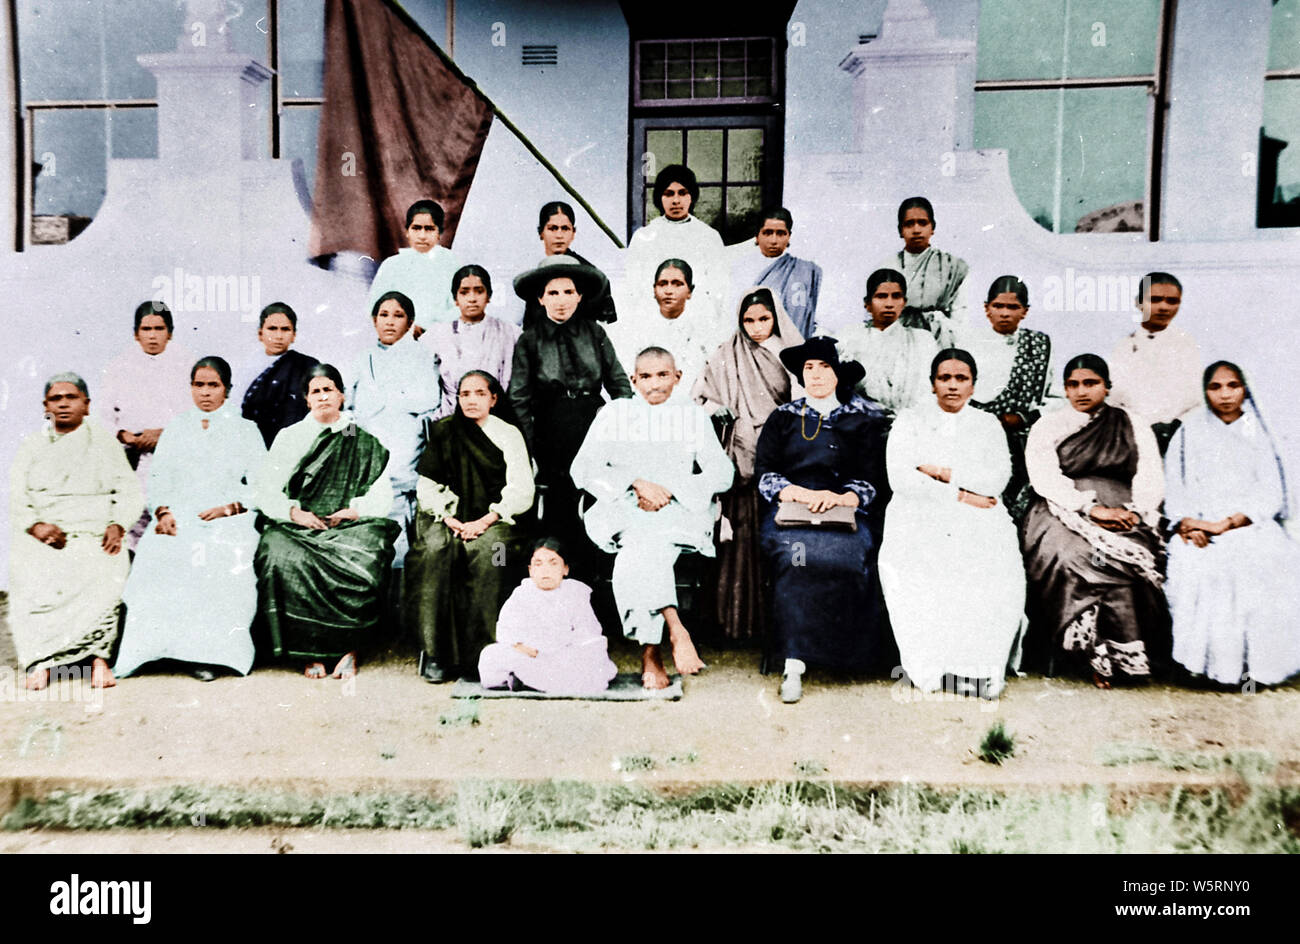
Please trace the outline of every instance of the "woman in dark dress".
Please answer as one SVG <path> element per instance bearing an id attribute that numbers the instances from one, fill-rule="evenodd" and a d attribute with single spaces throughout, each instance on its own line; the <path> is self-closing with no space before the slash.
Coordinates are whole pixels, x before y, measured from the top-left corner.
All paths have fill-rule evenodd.
<path id="1" fill-rule="evenodd" d="M 884 447 L 885 413 L 879 406 L 851 392 L 864 373 L 855 361 L 839 361 L 834 338 L 818 337 L 781 352 L 781 361 L 801 380 L 808 396 L 778 407 L 768 418 L 758 442 L 755 462 L 760 494 L 767 505 L 760 529 L 761 552 L 772 576 L 775 635 L 780 656 L 785 658 L 780 696 L 787 703 L 798 701 L 802 693 L 802 675 L 808 663 L 845 670 L 868 666 L 879 638 L 874 570 L 876 546 L 867 512 L 884 480 Z M 776 522 L 777 511 L 787 502 L 802 503 L 813 517 L 839 506 L 855 508 L 854 529 L 833 530 L 820 525 L 784 526 Z"/>
<path id="2" fill-rule="evenodd" d="M 1148 425 L 1132 422 L 1125 411 L 1105 403 L 1110 385 L 1107 362 L 1092 353 L 1071 358 L 1064 370 L 1065 393 L 1071 408 L 1044 415 L 1031 430 L 1026 448 L 1026 466 L 1035 497 L 1026 516 L 1022 535 L 1031 619 L 1045 636 L 1050 631 L 1052 649 L 1079 654 L 1089 663 L 1095 685 L 1107 689 L 1116 671 L 1130 678 L 1148 677 L 1153 659 L 1161 663 L 1169 653 L 1169 616 L 1162 584 L 1164 547 L 1156 531 L 1165 482 L 1159 451 Z"/>
<path id="3" fill-rule="evenodd" d="M 632 396 L 630 380 L 604 330 L 589 312 L 587 299 L 601 296 L 608 282 L 599 270 L 576 262 L 566 255 L 555 255 L 549 262 L 516 277 L 513 285 L 520 299 L 539 301 L 547 315 L 525 329 L 515 347 L 508 398 L 538 470 L 537 483 L 544 488 L 540 513 L 544 530 L 569 545 L 579 570 L 590 546 L 578 513 L 578 495 L 569 470 L 591 423 L 604 401 L 602 389 L 613 399 Z"/>

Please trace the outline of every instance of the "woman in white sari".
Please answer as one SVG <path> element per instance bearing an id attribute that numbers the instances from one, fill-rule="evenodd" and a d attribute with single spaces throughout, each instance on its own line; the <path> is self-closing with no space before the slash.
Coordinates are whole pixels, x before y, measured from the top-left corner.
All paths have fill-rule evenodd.
<path id="1" fill-rule="evenodd" d="M 252 563 L 257 544 L 250 482 L 267 455 L 258 425 L 241 417 L 237 406 L 228 400 L 232 369 L 220 357 L 204 357 L 192 367 L 190 388 L 195 407 L 169 423 L 161 436 L 150 473 L 148 496 L 154 523 L 141 539 L 123 597 L 128 609 L 122 644 L 115 666 L 116 675 L 128 676 L 147 663 L 166 658 L 194 664 L 193 675 L 203 681 L 213 680 L 217 666 L 247 675 L 255 656 L 250 630 L 258 599 Z"/>
<path id="2" fill-rule="evenodd" d="M 1239 367 L 1220 360 L 1204 370 L 1203 389 L 1207 406 L 1185 415 L 1166 456 L 1166 515 L 1177 524 L 1177 536 L 1170 542 L 1167 593 L 1173 620 L 1173 657 L 1192 673 L 1233 686 L 1247 679 L 1262 684 L 1278 684 L 1300 671 L 1300 597 L 1294 577 L 1300 573 L 1300 548 L 1280 525 L 1288 513 L 1284 473 L 1275 445 Z"/>
<path id="3" fill-rule="evenodd" d="M 880 579 L 904 670 L 914 685 L 926 691 L 938 690 L 947 675 L 987 698 L 997 697 L 1004 687 L 1004 673 L 1023 624 L 1025 581 L 1016 529 L 999 498 L 1012 471 L 1005 438 L 997 418 L 967 405 L 973 392 L 977 368 L 969 352 L 948 348 L 935 355 L 930 372 L 935 398 L 899 413 L 889 434 L 886 461 L 893 497 L 887 508 L 879 562 Z"/>

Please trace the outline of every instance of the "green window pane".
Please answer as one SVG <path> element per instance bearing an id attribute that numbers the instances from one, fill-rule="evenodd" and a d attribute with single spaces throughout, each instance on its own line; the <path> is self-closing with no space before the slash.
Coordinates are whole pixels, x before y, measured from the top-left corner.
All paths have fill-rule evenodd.
<path id="1" fill-rule="evenodd" d="M 1270 44 L 1267 69 L 1291 69 L 1300 68 L 1300 0 L 1279 0 L 1273 8 L 1270 30 Z"/>
<path id="2" fill-rule="evenodd" d="M 723 221 L 722 202 L 722 188 L 718 186 L 701 187 L 700 198 L 697 205 L 693 206 L 691 211 L 693 215 L 718 229 Z"/>
<path id="3" fill-rule="evenodd" d="M 727 187 L 727 225 L 730 230 L 739 232 L 742 237 L 747 233 L 751 234 L 757 230 L 758 216 L 762 210 L 762 195 L 761 188 L 757 186 L 748 186 L 744 187 Z"/>
<path id="4" fill-rule="evenodd" d="M 1268 81 L 1264 86 L 1263 119 L 1264 134 L 1287 143 L 1277 156 L 1275 183 L 1271 187 L 1271 193 L 1265 195 L 1267 202 L 1274 205 L 1275 225 L 1300 225 L 1300 80 Z M 1266 151 L 1262 156 L 1259 171 L 1262 186 L 1268 186 L 1268 178 L 1273 177 L 1271 159 Z"/>
<path id="5" fill-rule="evenodd" d="M 764 97 L 772 95 L 772 88 L 770 76 L 764 74 L 750 78 L 747 82 L 747 95 L 755 97 Z"/>
<path id="6" fill-rule="evenodd" d="M 1148 129 L 1148 99 L 1144 88 L 1054 90 L 1050 91 L 982 92 L 976 95 L 975 140 L 976 148 L 1005 148 L 1008 152 L 1012 183 L 1025 210 L 1043 226 L 1057 232 L 1074 232 L 1079 219 L 1092 211 L 1144 199 Z M 1062 117 L 1058 125 L 1058 104 L 1063 101 Z"/>
<path id="7" fill-rule="evenodd" d="M 719 44 L 717 41 L 702 40 L 698 40 L 693 43 L 693 55 L 696 61 L 704 60 L 717 59 Z"/>
<path id="8" fill-rule="evenodd" d="M 692 129 L 687 132 L 686 162 L 696 175 L 699 181 L 719 181 L 723 179 L 723 131 L 711 129 Z"/>
<path id="9" fill-rule="evenodd" d="M 720 48 L 721 55 L 725 58 L 743 58 L 745 55 L 745 45 L 744 41 L 738 40 L 726 40 L 721 43 Z"/>
<path id="10" fill-rule="evenodd" d="M 693 85 L 693 97 L 698 98 L 716 98 L 719 94 L 719 85 L 716 79 L 705 81 L 696 81 Z"/>
<path id="11" fill-rule="evenodd" d="M 724 80 L 720 85 L 720 93 L 722 98 L 743 98 L 746 94 L 746 85 L 744 79 L 735 79 L 733 80 Z"/>
<path id="12" fill-rule="evenodd" d="M 666 53 L 668 60 L 684 60 L 688 62 L 691 60 L 691 44 L 688 42 L 673 42 L 666 45 Z"/>
<path id="13" fill-rule="evenodd" d="M 653 191 L 651 187 L 646 187 L 644 193 L 644 218 L 647 223 L 653 219 L 661 215 L 657 207 L 653 202 Z"/>
<path id="14" fill-rule="evenodd" d="M 728 132 L 728 147 L 727 180 L 732 181 L 749 181 L 761 179 L 763 147 L 763 129 L 753 129 L 733 129 Z"/>
<path id="15" fill-rule="evenodd" d="M 977 54 L 977 78 L 984 79 L 1095 77 L 1154 74 L 1161 0 L 997 0 L 981 2 Z"/>
<path id="16" fill-rule="evenodd" d="M 744 78 L 746 74 L 746 62 L 742 59 L 727 59 L 722 61 L 721 66 L 721 74 L 723 78 Z"/>
<path id="17" fill-rule="evenodd" d="M 649 66 L 658 66 L 661 70 L 666 57 L 665 45 L 661 43 L 641 43 L 640 48 L 640 60 L 643 70 Z"/>
<path id="18" fill-rule="evenodd" d="M 667 97 L 670 99 L 689 99 L 692 95 L 692 83 L 688 80 L 684 81 L 669 81 L 667 84 Z"/>
<path id="19" fill-rule="evenodd" d="M 652 130 L 647 132 L 646 141 L 646 150 L 653 158 L 646 163 L 646 176 L 652 180 L 659 168 L 682 162 L 682 136 L 680 131 L 674 130 L 668 131 Z"/>
<path id="20" fill-rule="evenodd" d="M 639 92 L 641 100 L 653 100 L 665 98 L 665 87 L 663 81 L 642 81 L 639 86 Z"/>
<path id="21" fill-rule="evenodd" d="M 689 60 L 668 60 L 666 67 L 666 71 L 667 77 L 671 80 L 689 80 L 692 76 L 692 68 Z"/>
<path id="22" fill-rule="evenodd" d="M 704 61 L 696 61 L 694 69 L 694 77 L 698 80 L 716 80 L 719 72 L 718 65 L 715 60 L 706 60 Z"/>

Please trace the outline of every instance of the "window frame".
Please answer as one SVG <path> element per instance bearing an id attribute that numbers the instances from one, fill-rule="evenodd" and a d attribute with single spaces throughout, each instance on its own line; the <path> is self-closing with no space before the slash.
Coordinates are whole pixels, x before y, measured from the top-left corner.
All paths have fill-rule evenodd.
<path id="1" fill-rule="evenodd" d="M 1155 59 L 1152 73 L 1104 77 L 1063 77 L 1055 79 L 975 79 L 974 94 L 1010 91 L 1063 91 L 1075 89 L 1116 88 L 1145 88 L 1148 96 L 1147 122 L 1148 132 L 1145 160 L 1146 171 L 1143 198 L 1143 230 L 1148 241 L 1160 241 L 1161 209 L 1166 126 L 1169 106 L 1169 75 L 1173 43 L 1176 0 L 1160 0 L 1160 9 L 1157 21 Z M 1058 230 L 1054 235 L 1072 235 Z"/>

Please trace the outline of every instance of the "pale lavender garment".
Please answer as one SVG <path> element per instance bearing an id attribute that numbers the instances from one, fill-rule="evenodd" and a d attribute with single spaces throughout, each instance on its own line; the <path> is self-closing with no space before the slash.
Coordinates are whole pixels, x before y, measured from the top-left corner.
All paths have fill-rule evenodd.
<path id="1" fill-rule="evenodd" d="M 504 603 L 497 622 L 497 642 L 486 647 L 480 655 L 479 668 L 480 681 L 484 688 L 507 687 L 510 674 L 531 688 L 545 692 L 583 694 L 604 691 L 618 672 L 607 652 L 607 642 L 590 604 L 591 588 L 579 581 L 565 578 L 554 590 L 543 590 L 526 578 Z M 535 658 L 513 649 L 515 643 L 522 643 L 539 651 Z"/>

